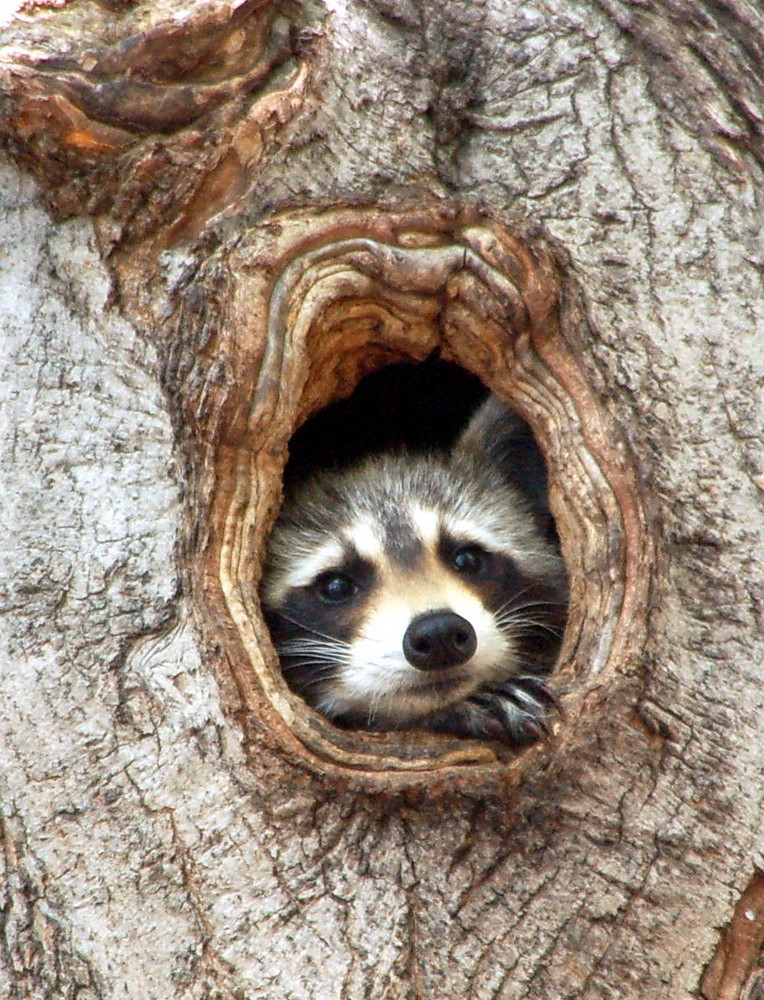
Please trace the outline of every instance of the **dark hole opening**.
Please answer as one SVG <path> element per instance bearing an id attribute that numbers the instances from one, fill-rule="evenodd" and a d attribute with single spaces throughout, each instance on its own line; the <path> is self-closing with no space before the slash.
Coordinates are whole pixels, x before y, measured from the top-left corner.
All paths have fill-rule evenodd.
<path id="1" fill-rule="evenodd" d="M 290 458 L 285 474 L 286 485 L 325 468 L 343 468 L 370 454 L 403 448 L 415 451 L 448 448 L 488 392 L 480 380 L 454 363 L 433 356 L 423 362 L 388 365 L 364 378 L 350 397 L 330 405 L 310 419 L 295 433 L 290 442 Z"/>

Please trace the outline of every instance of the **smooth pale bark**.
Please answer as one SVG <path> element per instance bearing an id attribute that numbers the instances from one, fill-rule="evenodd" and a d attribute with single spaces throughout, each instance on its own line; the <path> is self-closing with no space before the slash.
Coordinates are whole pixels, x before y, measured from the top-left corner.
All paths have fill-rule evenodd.
<path id="1" fill-rule="evenodd" d="M 28 998 L 418 998 L 754 1000 L 764 988 L 764 674 L 763 625 L 764 325 L 761 145 L 763 18 L 745 3 L 626 4 L 326 0 L 269 19 L 270 5 L 159 1 L 144 8 L 74 5 L 9 28 L 0 59 L 7 158 L 0 177 L 3 527 L 0 788 L 4 866 L 0 907 L 0 994 Z M 572 437 L 575 461 L 598 457 L 613 495 L 625 481 L 638 500 L 642 594 L 622 635 L 602 664 L 569 641 L 570 710 L 556 745 L 507 764 L 507 782 L 472 780 L 468 762 L 402 787 L 399 772 L 344 779 L 313 752 L 284 692 L 268 688 L 269 649 L 255 621 L 265 671 L 249 692 L 219 556 L 233 488 L 216 486 L 238 462 L 236 389 L 253 376 L 262 344 L 246 327 L 262 280 L 283 272 L 290 222 L 269 226 L 277 213 L 304 214 L 306 234 L 355 205 L 376 239 L 392 213 L 467 198 L 554 260 L 561 273 L 562 346 L 576 365 L 546 357 L 547 370 L 581 376 L 582 444 Z M 361 361 L 301 397 L 298 340 L 292 388 L 282 385 L 250 506 L 255 557 L 275 504 L 279 463 L 293 416 L 350 387 Z M 547 441 L 564 497 L 557 500 L 578 594 L 587 593 L 601 541 L 586 542 L 588 488 Z M 408 289 L 397 298 L 403 350 L 430 349 L 434 311 Z M 602 606 L 621 583 L 603 562 Z M 592 650 L 585 606 L 575 618 Z"/>

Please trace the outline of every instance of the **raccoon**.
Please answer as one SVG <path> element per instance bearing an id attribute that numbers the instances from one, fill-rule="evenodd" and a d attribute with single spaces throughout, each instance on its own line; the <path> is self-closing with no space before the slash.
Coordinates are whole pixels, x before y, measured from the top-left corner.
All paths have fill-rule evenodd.
<path id="1" fill-rule="evenodd" d="M 320 472 L 288 493 L 269 543 L 260 597 L 287 683 L 310 704 L 339 726 L 382 730 L 415 728 L 524 745 L 546 736 L 558 700 L 545 681 L 559 648 L 567 611 L 567 579 L 547 501 L 545 465 L 527 425 L 493 396 L 477 411 L 449 454 L 392 453 L 373 456 L 346 470 Z"/>

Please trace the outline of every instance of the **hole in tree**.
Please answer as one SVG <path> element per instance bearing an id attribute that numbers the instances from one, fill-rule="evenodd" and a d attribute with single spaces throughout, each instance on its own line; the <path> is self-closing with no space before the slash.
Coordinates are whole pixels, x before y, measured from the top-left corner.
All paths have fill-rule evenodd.
<path id="1" fill-rule="evenodd" d="M 263 626 L 264 588 L 253 589 L 263 578 L 267 528 L 281 484 L 284 442 L 301 420 L 357 383 L 363 372 L 404 357 L 417 358 L 436 345 L 509 399 L 533 422 L 554 475 L 552 494 L 570 574 L 571 610 L 553 680 L 575 719 L 596 718 L 611 680 L 630 670 L 644 648 L 651 591 L 654 548 L 647 492 L 630 460 L 630 450 L 602 399 L 603 386 L 591 387 L 579 355 L 597 337 L 587 328 L 583 299 L 566 262 L 536 228 L 476 215 L 439 195 L 433 202 L 417 192 L 415 205 L 404 204 L 391 215 L 386 207 L 288 214 L 286 225 L 255 232 L 232 257 L 238 335 L 217 339 L 205 364 L 230 366 L 234 379 L 198 379 L 179 387 L 191 433 L 198 435 L 199 481 L 210 496 L 210 530 L 194 532 L 199 558 L 193 577 L 200 614 L 219 635 L 225 654 L 220 663 L 245 716 L 261 721 L 290 759 L 301 759 L 316 773 L 338 777 L 356 773 L 359 788 L 425 788 L 433 770 L 459 782 L 459 788 L 492 787 L 497 763 L 509 759 L 498 747 L 402 733 L 368 734 L 336 728 L 289 695 L 273 671 L 276 664 Z M 346 462 L 372 442 L 368 422 L 358 425 L 320 447 L 301 447 L 320 423 L 307 424 L 294 439 L 290 481 L 315 467 Z M 455 407 L 438 400 L 438 421 L 455 417 Z M 480 560 L 479 552 L 464 551 L 457 558 L 466 568 Z M 326 581 L 327 594 L 335 597 L 345 589 L 344 582 Z M 480 765 L 462 785 L 461 765 Z M 207 319 L 195 309 L 186 318 L 193 324 Z M 523 774 L 526 764 L 519 760 L 510 770 Z"/>

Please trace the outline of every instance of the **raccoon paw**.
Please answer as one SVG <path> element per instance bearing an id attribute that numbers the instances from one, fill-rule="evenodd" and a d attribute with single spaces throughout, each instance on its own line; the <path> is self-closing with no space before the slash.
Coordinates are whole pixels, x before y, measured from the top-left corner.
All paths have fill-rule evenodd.
<path id="1" fill-rule="evenodd" d="M 543 739 L 549 735 L 552 714 L 561 710 L 558 698 L 539 677 L 521 676 L 483 690 L 450 709 L 430 718 L 428 728 L 438 731 L 490 740 L 498 740 L 515 745 L 529 745 Z"/>

